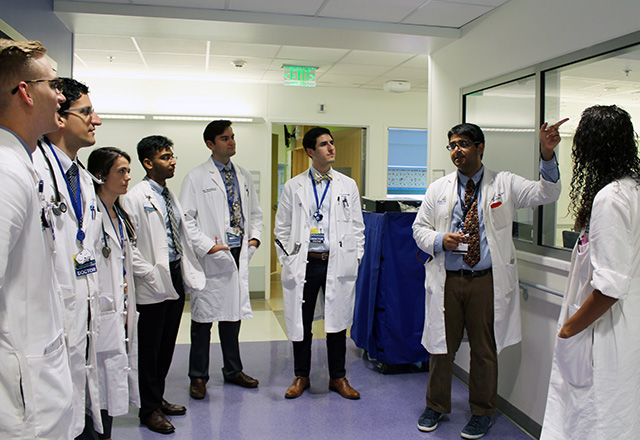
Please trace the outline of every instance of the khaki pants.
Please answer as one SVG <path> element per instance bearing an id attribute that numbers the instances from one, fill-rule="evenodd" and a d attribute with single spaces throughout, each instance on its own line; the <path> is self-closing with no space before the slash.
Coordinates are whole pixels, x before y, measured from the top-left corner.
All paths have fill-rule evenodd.
<path id="1" fill-rule="evenodd" d="M 448 353 L 440 355 L 431 355 L 427 394 L 427 406 L 441 413 L 451 413 L 451 384 L 454 359 L 463 337 L 464 328 L 466 327 L 471 351 L 469 383 L 469 401 L 472 414 L 492 416 L 496 409 L 498 364 L 494 332 L 493 278 L 491 273 L 475 278 L 464 277 L 448 271 L 446 278 L 444 296 L 446 337 Z"/>

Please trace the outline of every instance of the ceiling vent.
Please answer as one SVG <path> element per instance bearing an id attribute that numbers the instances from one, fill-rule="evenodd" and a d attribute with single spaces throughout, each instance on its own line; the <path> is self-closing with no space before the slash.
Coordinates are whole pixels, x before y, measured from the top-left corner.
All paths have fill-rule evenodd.
<path id="1" fill-rule="evenodd" d="M 383 87 L 383 90 L 387 92 L 393 92 L 398 93 L 410 91 L 411 85 L 409 81 L 401 80 L 390 80 L 386 82 Z"/>

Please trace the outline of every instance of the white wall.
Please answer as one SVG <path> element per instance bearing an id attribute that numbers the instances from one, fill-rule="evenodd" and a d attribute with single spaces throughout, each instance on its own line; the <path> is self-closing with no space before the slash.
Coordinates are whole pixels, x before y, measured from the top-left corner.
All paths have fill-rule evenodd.
<path id="1" fill-rule="evenodd" d="M 427 118 L 426 106 L 427 94 L 422 92 L 396 94 L 375 90 L 324 88 L 311 89 L 268 85 L 227 83 L 174 79 L 106 78 L 97 75 L 75 77 L 89 86 L 92 103 L 99 113 L 119 113 L 220 116 L 248 116 L 261 118 L 259 123 L 234 123 L 233 127 L 237 142 L 237 155 L 233 159 L 250 170 L 260 172 L 260 196 L 265 222 L 263 237 L 267 240 L 273 227 L 270 223 L 271 135 L 271 123 L 364 127 L 368 129 L 366 155 L 366 187 L 363 195 L 375 195 L 386 194 L 387 149 L 388 145 L 387 129 L 391 127 L 412 128 L 426 128 Z M 142 121 L 105 120 L 96 133 L 97 146 L 112 145 L 127 150 L 135 159 L 135 146 L 142 137 L 152 134 L 162 134 L 172 139 L 176 145 L 176 153 L 179 157 L 176 176 L 167 184 L 178 192 L 184 175 L 207 158 L 208 152 L 202 140 L 202 131 L 208 122 Z M 264 278 L 259 286 L 253 278 L 252 290 L 269 290 L 269 246 L 262 246 L 251 261 L 252 274 L 259 273 Z M 134 182 L 145 176 L 142 168 L 134 158 Z M 320 103 L 325 104 L 326 112 L 321 114 L 317 111 Z M 84 151 L 81 158 L 89 154 Z"/>
<path id="2" fill-rule="evenodd" d="M 582 0 L 577 8 L 574 0 L 511 0 L 467 31 L 463 37 L 431 55 L 429 69 L 429 145 L 444 145 L 448 129 L 461 121 L 461 88 L 496 77 L 636 31 L 640 28 L 637 18 L 640 11 L 638 0 L 620 0 L 615 3 L 597 0 Z M 500 357 L 499 395 L 540 424 L 543 419 L 556 323 L 559 311 L 559 298 L 535 289 L 529 289 L 529 299 L 522 304 L 523 322 L 523 341 L 520 345 L 506 349 Z M 523 255 L 519 261 L 520 278 L 562 291 L 566 282 L 566 262 Z M 431 169 L 436 168 L 454 169 L 445 149 L 431 148 L 429 152 Z M 468 348 L 463 347 L 457 357 L 457 364 L 468 371 Z"/>

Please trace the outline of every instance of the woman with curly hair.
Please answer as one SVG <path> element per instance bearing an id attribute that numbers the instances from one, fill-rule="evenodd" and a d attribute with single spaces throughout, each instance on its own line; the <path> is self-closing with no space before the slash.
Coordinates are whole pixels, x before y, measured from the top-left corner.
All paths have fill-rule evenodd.
<path id="1" fill-rule="evenodd" d="M 575 226 L 580 236 L 573 250 L 569 280 L 560 315 L 546 410 L 541 439 L 621 439 L 639 436 L 640 418 L 636 415 L 640 404 L 640 255 L 640 166 L 636 138 L 630 116 L 625 110 L 613 105 L 589 107 L 584 111 L 573 141 L 573 173 L 570 196 L 570 208 L 575 217 Z"/>

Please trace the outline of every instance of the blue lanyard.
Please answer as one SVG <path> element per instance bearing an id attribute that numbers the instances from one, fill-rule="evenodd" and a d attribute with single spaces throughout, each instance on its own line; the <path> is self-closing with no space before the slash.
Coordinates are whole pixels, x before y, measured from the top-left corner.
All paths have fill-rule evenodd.
<path id="1" fill-rule="evenodd" d="M 54 156 L 66 183 L 76 217 L 78 221 L 78 230 L 75 238 L 82 244 L 85 237 L 85 233 L 82 229 L 83 223 L 83 214 L 82 199 L 80 181 L 80 169 L 76 176 L 76 181 L 77 193 L 74 197 L 71 187 L 66 177 L 66 174 L 62 167 L 61 163 L 50 141 L 45 137 L 44 139 Z"/>
<path id="2" fill-rule="evenodd" d="M 324 190 L 322 197 L 320 201 L 318 201 L 318 195 L 316 187 L 316 183 L 312 176 L 310 171 L 310 177 L 312 181 L 313 187 L 316 203 L 318 213 L 320 210 L 326 195 L 331 181 L 327 181 L 327 184 Z"/>

